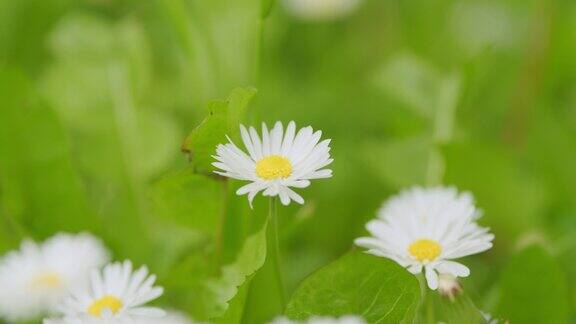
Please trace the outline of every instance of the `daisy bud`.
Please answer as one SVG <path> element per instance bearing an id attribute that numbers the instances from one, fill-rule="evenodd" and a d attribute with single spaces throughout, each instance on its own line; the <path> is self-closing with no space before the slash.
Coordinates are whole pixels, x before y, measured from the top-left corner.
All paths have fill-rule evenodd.
<path id="1" fill-rule="evenodd" d="M 448 274 L 439 274 L 439 283 L 438 290 L 440 294 L 444 297 L 448 298 L 450 301 L 454 301 L 456 297 L 462 293 L 462 287 L 455 276 Z"/>

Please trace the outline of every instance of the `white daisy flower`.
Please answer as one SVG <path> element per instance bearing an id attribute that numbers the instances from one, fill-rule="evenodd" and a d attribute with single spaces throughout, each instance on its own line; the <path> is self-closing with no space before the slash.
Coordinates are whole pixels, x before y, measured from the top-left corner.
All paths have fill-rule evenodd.
<path id="1" fill-rule="evenodd" d="M 346 16 L 355 10 L 361 2 L 360 0 L 284 0 L 283 2 L 285 7 L 294 15 L 299 18 L 312 21 L 321 21 L 338 19 Z"/>
<path id="2" fill-rule="evenodd" d="M 475 206 L 472 195 L 468 193 L 458 193 L 455 188 L 448 188 L 439 187 L 430 189 L 420 188 L 415 188 L 402 192 L 385 203 L 379 212 L 378 218 L 369 222 L 366 227 L 372 236 L 356 239 L 355 244 L 369 249 L 367 253 L 392 259 L 415 275 L 424 271 L 429 288 L 434 290 L 438 288 L 438 274 L 448 274 L 458 277 L 467 277 L 470 272 L 466 266 L 450 260 L 482 252 L 491 248 L 494 235 L 489 233 L 489 229 L 480 227 L 476 222 L 480 216 L 480 212 Z"/>
<path id="3" fill-rule="evenodd" d="M 303 321 L 295 321 L 291 320 L 286 317 L 279 317 L 268 324 L 364 324 L 366 323 L 363 318 L 353 315 L 345 315 L 339 318 L 323 317 L 315 316 Z"/>
<path id="4" fill-rule="evenodd" d="M 108 260 L 108 253 L 100 240 L 89 234 L 83 233 L 78 235 L 62 234 L 57 234 L 40 245 L 30 240 L 23 241 L 20 249 L 9 253 L 0 260 L 0 316 L 10 321 L 21 321 L 34 319 L 52 310 L 68 292 L 68 290 L 85 284 L 89 277 L 91 270 L 105 264 Z"/>
<path id="5" fill-rule="evenodd" d="M 161 317 L 147 318 L 138 317 L 137 321 L 133 318 L 124 317 L 108 320 L 97 318 L 89 319 L 78 317 L 68 317 L 56 319 L 45 319 L 43 323 L 46 324 L 100 324 L 104 323 L 111 324 L 202 324 L 204 323 L 194 321 L 181 312 L 171 311 L 167 311 L 165 316 Z"/>
<path id="6" fill-rule="evenodd" d="M 287 205 L 293 200 L 298 203 L 304 203 L 304 199 L 289 187 L 304 188 L 309 186 L 312 179 L 328 178 L 332 176 L 332 169 L 322 169 L 334 161 L 330 156 L 330 139 L 320 140 L 322 132 L 318 131 L 314 132 L 311 126 L 302 128 L 296 134 L 296 125 L 293 121 L 288 124 L 285 133 L 281 122 L 277 122 L 272 130 L 268 131 L 266 124 L 262 123 L 262 140 L 253 127 L 247 128 L 240 124 L 241 135 L 248 154 L 241 150 L 228 137 L 229 143 L 218 145 L 213 165 L 220 170 L 214 173 L 227 177 L 252 182 L 237 190 L 238 195 L 248 194 L 250 206 L 256 194 L 263 190 L 263 196 L 279 196 L 282 204 Z"/>
<path id="7" fill-rule="evenodd" d="M 133 272 L 132 264 L 129 260 L 122 263 L 118 262 L 107 265 L 102 271 L 93 271 L 90 282 L 90 287 L 86 289 L 73 291 L 63 302 L 60 306 L 60 310 L 65 316 L 60 319 L 45 320 L 45 323 L 58 323 L 67 324 L 86 323 L 90 324 L 103 323 L 123 324 L 132 323 L 141 323 L 152 318 L 164 317 L 165 312 L 159 308 L 142 306 L 163 294 L 163 288 L 153 286 L 156 279 L 155 275 L 148 276 L 148 269 L 144 266 Z"/>

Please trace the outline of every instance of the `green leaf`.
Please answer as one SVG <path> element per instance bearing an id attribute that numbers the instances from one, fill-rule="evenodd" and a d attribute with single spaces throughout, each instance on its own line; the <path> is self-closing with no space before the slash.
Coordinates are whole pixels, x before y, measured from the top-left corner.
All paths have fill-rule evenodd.
<path id="1" fill-rule="evenodd" d="M 539 246 L 531 246 L 514 255 L 502 273 L 500 284 L 501 294 L 497 309 L 499 316 L 513 323 L 542 323 L 551 324 L 568 322 L 568 298 L 564 276 L 555 259 L 543 248 Z"/>
<path id="2" fill-rule="evenodd" d="M 78 231 L 88 229 L 94 221 L 88 211 L 85 194 L 79 177 L 71 162 L 69 145 L 67 135 L 53 111 L 36 96 L 26 78 L 14 71 L 4 70 L 0 72 L 0 96 L 3 100 L 0 110 L 0 191 L 0 205 L 6 215 L 32 231 L 33 236 L 45 237 L 59 231 Z"/>
<path id="3" fill-rule="evenodd" d="M 230 304 L 237 295 L 240 299 L 245 299 L 246 290 L 245 286 L 249 283 L 249 277 L 262 267 L 265 261 L 267 248 L 266 239 L 267 222 L 259 231 L 247 238 L 243 246 L 236 259 L 233 263 L 223 267 L 222 272 L 220 277 L 207 280 L 204 287 L 205 298 L 202 298 L 205 308 L 207 318 L 212 319 L 224 316 L 232 316 L 226 313 Z M 230 312 L 238 312 L 240 305 L 236 305 Z M 243 293 L 238 294 L 239 290 Z"/>
<path id="4" fill-rule="evenodd" d="M 420 301 L 420 290 L 418 280 L 405 269 L 392 261 L 359 252 L 352 252 L 319 270 L 303 281 L 294 293 L 287 307 L 286 313 L 289 317 L 302 320 L 314 315 L 339 316 L 350 314 L 362 315 L 369 323 L 388 323 L 411 322 L 415 315 L 415 311 Z"/>
<path id="5" fill-rule="evenodd" d="M 241 323 L 244 315 L 246 301 L 248 296 L 248 294 L 253 276 L 250 276 L 243 285 L 239 287 L 237 294 L 231 300 L 229 303 L 229 307 L 223 315 L 213 320 L 212 323 L 217 324 L 228 324 Z"/>
<path id="6" fill-rule="evenodd" d="M 226 135 L 234 139 L 239 132 L 239 124 L 243 118 L 247 107 L 256 92 L 254 88 L 236 88 L 232 92 L 227 100 L 217 100 L 208 104 L 208 115 L 200 125 L 187 137 L 183 146 L 184 151 L 190 152 L 195 170 L 199 172 L 209 173 L 215 169 L 211 164 L 215 161 L 212 157 L 215 153 L 216 147 L 218 144 L 227 142 Z"/>
<path id="7" fill-rule="evenodd" d="M 172 173 L 162 178 L 153 185 L 149 194 L 151 203 L 152 213 L 158 217 L 172 221 L 175 223 L 206 234 L 214 235 L 217 229 L 222 212 L 222 194 L 223 186 L 216 178 L 194 173 L 189 169 Z"/>
<path id="8" fill-rule="evenodd" d="M 435 317 L 437 321 L 452 324 L 462 323 L 477 324 L 487 323 L 480 311 L 474 303 L 466 293 L 462 293 L 451 300 L 446 297 L 442 297 L 439 293 L 429 291 L 433 301 L 436 310 Z"/>

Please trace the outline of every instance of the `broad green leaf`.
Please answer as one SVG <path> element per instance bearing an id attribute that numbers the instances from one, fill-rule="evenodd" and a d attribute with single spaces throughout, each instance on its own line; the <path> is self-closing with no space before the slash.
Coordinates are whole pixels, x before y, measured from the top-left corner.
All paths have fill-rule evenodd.
<path id="1" fill-rule="evenodd" d="M 208 104 L 208 115 L 198 127 L 187 137 L 183 146 L 183 150 L 190 152 L 194 169 L 199 172 L 209 173 L 215 168 L 211 165 L 214 161 L 213 156 L 218 144 L 227 142 L 226 135 L 234 139 L 239 132 L 239 124 L 243 118 L 246 109 L 249 103 L 257 91 L 252 88 L 236 88 L 230 95 L 227 100 L 217 100 Z"/>
<path id="2" fill-rule="evenodd" d="M 428 292 L 433 300 L 435 311 L 434 316 L 437 322 L 441 322 L 449 324 L 467 323 L 472 324 L 484 324 L 486 321 L 481 312 L 470 298 L 468 294 L 463 293 L 455 297 L 453 301 L 448 298 L 440 296 L 437 292 L 429 291 Z M 427 312 L 425 308 L 423 312 Z"/>
<path id="3" fill-rule="evenodd" d="M 44 237 L 59 231 L 77 231 L 89 229 L 94 222 L 87 208 L 85 193 L 78 175 L 72 165 L 67 135 L 55 114 L 32 90 L 31 86 L 21 74 L 10 70 L 1 70 L 0 75 L 0 96 L 3 100 L 0 111 L 0 204 L 5 214 L 26 227 L 35 236 Z"/>
<path id="4" fill-rule="evenodd" d="M 294 293 L 287 307 L 286 313 L 289 317 L 302 320 L 314 315 L 339 316 L 350 314 L 362 315 L 369 323 L 397 323 L 404 322 L 408 323 L 413 320 L 420 298 L 420 291 L 419 284 L 416 278 L 402 267 L 387 259 L 373 256 L 356 251 L 348 254 L 319 270 L 303 281 Z"/>
<path id="5" fill-rule="evenodd" d="M 238 290 L 236 294 L 229 303 L 228 309 L 226 311 L 223 315 L 213 320 L 212 323 L 217 324 L 230 324 L 241 323 L 244 315 L 245 307 L 251 282 L 253 276 L 250 276 L 242 286 Z"/>
<path id="6" fill-rule="evenodd" d="M 152 212 L 155 216 L 170 220 L 176 223 L 189 228 L 206 234 L 215 235 L 223 212 L 222 200 L 224 187 L 221 181 L 213 177 L 194 173 L 189 168 L 181 171 L 175 172 L 163 177 L 153 185 L 149 194 Z"/>
<path id="7" fill-rule="evenodd" d="M 234 262 L 222 268 L 221 274 L 219 277 L 206 280 L 203 292 L 204 296 L 201 300 L 205 308 L 205 316 L 210 319 L 217 318 L 223 316 L 233 316 L 225 313 L 229 309 L 229 305 L 236 296 L 244 300 L 247 287 L 243 287 L 251 281 L 247 280 L 264 265 L 267 249 L 266 238 L 267 222 L 263 227 L 256 233 L 248 237 Z M 233 312 L 238 312 L 239 305 L 235 305 Z M 239 290 L 243 293 L 238 295 Z"/>
<path id="8" fill-rule="evenodd" d="M 556 260 L 543 248 L 539 246 L 531 246 L 515 254 L 504 268 L 500 282 L 501 294 L 497 309 L 499 317 L 506 319 L 513 323 L 544 323 L 548 324 L 567 323 L 568 317 L 568 297 L 564 275 Z"/>

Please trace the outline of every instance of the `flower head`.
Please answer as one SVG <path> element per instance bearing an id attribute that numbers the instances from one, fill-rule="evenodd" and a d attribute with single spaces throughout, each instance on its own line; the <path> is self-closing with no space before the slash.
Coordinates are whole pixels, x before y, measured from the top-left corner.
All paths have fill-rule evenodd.
<path id="1" fill-rule="evenodd" d="M 251 182 L 237 190 L 238 195 L 248 194 L 249 204 L 261 190 L 264 196 L 279 196 L 282 204 L 287 205 L 293 200 L 302 205 L 304 199 L 290 188 L 304 188 L 310 186 L 310 180 L 331 177 L 333 172 L 329 169 L 322 169 L 334 161 L 330 158 L 330 139 L 319 141 L 323 132 L 319 131 L 314 132 L 312 127 L 305 127 L 296 132 L 296 126 L 294 122 L 290 122 L 285 131 L 281 122 L 276 122 L 275 126 L 269 131 L 266 124 L 262 123 L 262 139 L 253 127 L 247 128 L 242 125 L 240 127 L 242 138 L 248 154 L 241 150 L 229 138 L 229 143 L 217 145 L 214 166 L 219 169 L 216 173 L 223 176 Z"/>
<path id="2" fill-rule="evenodd" d="M 64 323 L 68 324 L 83 323 L 112 323 L 116 324 L 133 323 L 140 323 L 152 318 L 162 317 L 166 314 L 159 308 L 142 306 L 163 294 L 163 288 L 153 286 L 156 278 L 154 275 L 148 275 L 148 269 L 144 266 L 136 271 L 132 271 L 132 264 L 129 260 L 122 263 L 118 262 L 107 265 L 102 271 L 93 271 L 89 288 L 73 291 L 71 295 L 65 298 L 59 309 L 65 317 L 58 319 L 46 320 L 45 323 Z"/>
<path id="3" fill-rule="evenodd" d="M 108 253 L 101 241 L 91 235 L 85 233 L 77 235 L 58 234 L 41 244 L 28 240 L 23 242 L 19 250 L 10 252 L 0 260 L 0 316 L 12 321 L 33 319 L 52 310 L 67 293 L 69 289 L 81 286 L 88 280 L 91 270 L 101 266 L 108 261 Z"/>
<path id="4" fill-rule="evenodd" d="M 403 192 L 387 201 L 379 212 L 378 218 L 369 222 L 366 227 L 373 237 L 364 237 L 356 239 L 355 244 L 368 249 L 368 253 L 392 259 L 402 266 L 407 268 L 413 274 L 424 272 L 429 287 L 434 290 L 438 288 L 439 282 L 438 274 L 447 274 L 457 277 L 467 277 L 470 272 L 468 268 L 460 263 L 451 260 L 482 252 L 491 248 L 494 235 L 489 233 L 489 229 L 480 227 L 476 222 L 480 214 L 474 203 L 473 197 L 468 193 L 458 193 L 455 188 L 446 188 L 440 187 L 427 189 L 418 187 Z"/>

